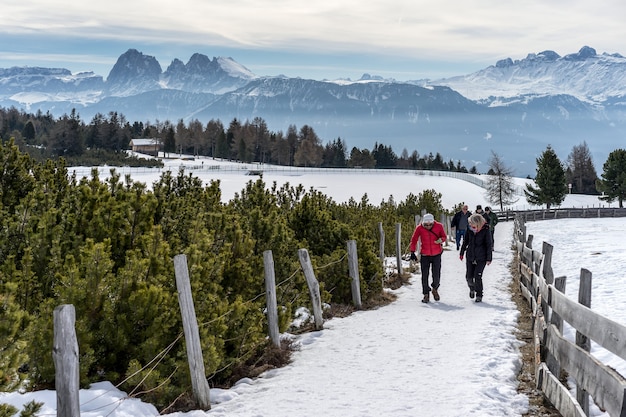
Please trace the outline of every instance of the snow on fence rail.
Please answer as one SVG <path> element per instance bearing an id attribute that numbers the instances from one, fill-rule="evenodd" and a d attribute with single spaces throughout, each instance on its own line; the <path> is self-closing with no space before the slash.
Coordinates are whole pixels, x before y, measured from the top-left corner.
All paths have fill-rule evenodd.
<path id="1" fill-rule="evenodd" d="M 520 290 L 531 306 L 533 314 L 533 326 L 535 353 L 535 375 L 537 385 L 563 416 L 589 416 L 589 394 L 602 410 L 606 410 L 610 416 L 626 416 L 626 379 L 610 367 L 600 362 L 590 354 L 590 339 L 603 348 L 626 360 L 626 327 L 596 313 L 589 308 L 591 300 L 591 272 L 581 268 L 578 303 L 565 296 L 565 277 L 554 277 L 551 265 L 553 247 L 545 241 L 541 252 L 532 249 L 532 234 L 526 238 L 525 218 L 521 215 L 515 219 L 514 237 L 517 254 L 519 258 L 519 282 Z M 576 381 L 576 399 L 571 395 L 567 387 L 560 382 L 561 368 Z M 576 330 L 576 341 L 572 342 L 563 336 L 563 320 Z"/>

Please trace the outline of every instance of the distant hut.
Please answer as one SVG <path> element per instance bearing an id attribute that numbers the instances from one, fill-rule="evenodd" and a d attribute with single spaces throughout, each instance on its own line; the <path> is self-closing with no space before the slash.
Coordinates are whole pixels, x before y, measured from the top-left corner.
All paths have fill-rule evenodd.
<path id="1" fill-rule="evenodd" d="M 156 157 L 158 156 L 158 152 L 162 150 L 162 144 L 155 138 L 138 138 L 134 139 L 131 139 L 130 144 L 131 150 L 135 152 L 151 155 Z"/>

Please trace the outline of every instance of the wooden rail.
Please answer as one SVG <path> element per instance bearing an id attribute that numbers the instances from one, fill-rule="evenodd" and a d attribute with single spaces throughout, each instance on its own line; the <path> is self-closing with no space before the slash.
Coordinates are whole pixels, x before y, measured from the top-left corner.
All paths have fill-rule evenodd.
<path id="1" fill-rule="evenodd" d="M 577 218 L 601 218 L 626 217 L 626 208 L 556 208 L 558 209 L 526 210 L 521 211 L 509 210 L 496 212 L 500 221 L 511 221 L 515 220 L 517 216 L 521 216 L 524 221 L 532 221 L 558 219 Z"/>
<path id="2" fill-rule="evenodd" d="M 611 367 L 600 362 L 589 353 L 591 340 L 612 353 L 626 360 L 626 327 L 596 313 L 589 308 L 592 272 L 581 268 L 579 296 L 578 302 L 569 299 L 564 293 L 565 277 L 554 278 L 551 266 L 552 246 L 545 241 L 541 252 L 532 249 L 532 234 L 526 239 L 524 216 L 520 215 L 515 220 L 514 234 L 516 249 L 519 260 L 519 280 L 520 290 L 529 303 L 533 312 L 533 324 L 536 355 L 536 384 L 563 416 L 589 416 L 589 395 L 602 410 L 606 410 L 610 416 L 626 417 L 626 379 Z M 571 395 L 568 388 L 560 382 L 560 370 L 566 371 L 576 382 L 576 397 Z M 563 336 L 563 320 L 576 330 L 576 341 L 571 341 Z"/>

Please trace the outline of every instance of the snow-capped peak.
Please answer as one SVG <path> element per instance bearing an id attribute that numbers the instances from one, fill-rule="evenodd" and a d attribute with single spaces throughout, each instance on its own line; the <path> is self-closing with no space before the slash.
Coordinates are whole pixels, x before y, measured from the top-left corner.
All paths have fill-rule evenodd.
<path id="1" fill-rule="evenodd" d="M 258 77 L 244 66 L 240 64 L 234 60 L 230 57 L 217 57 L 217 61 L 220 67 L 232 77 L 236 78 L 253 79 Z"/>
<path id="2" fill-rule="evenodd" d="M 504 59 L 491 66 L 471 74 L 432 81 L 430 85 L 441 85 L 450 87 L 470 99 L 479 100 L 495 97 L 509 98 L 531 94 L 569 94 L 584 102 L 601 103 L 612 97 L 622 97 L 626 95 L 626 58 L 618 54 L 597 54 L 595 49 L 585 46 L 577 53 L 569 54 L 562 57 L 552 50 L 528 54 L 526 58 L 520 60 Z"/>

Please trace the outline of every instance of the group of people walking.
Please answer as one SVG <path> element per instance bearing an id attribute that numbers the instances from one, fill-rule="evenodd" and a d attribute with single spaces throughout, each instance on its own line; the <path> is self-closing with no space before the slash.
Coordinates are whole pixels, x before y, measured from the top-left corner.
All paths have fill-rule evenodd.
<path id="1" fill-rule="evenodd" d="M 482 278 L 485 267 L 491 264 L 494 247 L 494 236 L 495 226 L 498 221 L 497 215 L 488 207 L 483 210 L 481 205 L 477 205 L 475 213 L 471 213 L 468 206 L 464 204 L 461 209 L 454 216 L 451 222 L 451 227 L 455 229 L 455 237 L 456 249 L 459 253 L 459 259 L 466 262 L 466 279 L 469 290 L 469 297 L 477 302 L 482 302 L 483 294 L 483 283 Z M 411 260 L 419 260 L 415 252 L 420 242 L 420 265 L 422 280 L 423 297 L 422 302 L 429 303 L 431 291 L 435 302 L 440 300 L 439 290 L 441 278 L 441 256 L 443 252 L 443 246 L 448 238 L 442 223 L 435 221 L 433 214 L 425 214 L 421 222 L 414 230 L 410 244 Z M 431 271 L 433 283 L 429 285 Z"/>

